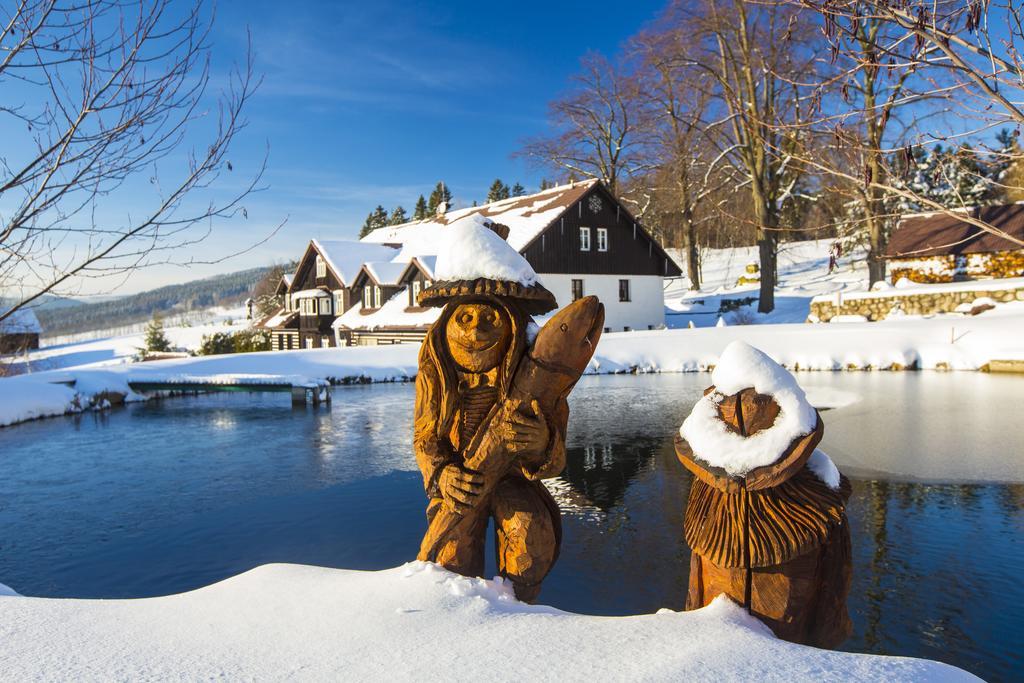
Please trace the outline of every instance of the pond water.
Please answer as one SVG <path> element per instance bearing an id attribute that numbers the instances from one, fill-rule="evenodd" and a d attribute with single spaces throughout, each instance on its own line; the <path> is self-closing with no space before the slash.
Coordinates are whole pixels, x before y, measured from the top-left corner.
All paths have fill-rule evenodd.
<path id="1" fill-rule="evenodd" d="M 29 423 L 0 431 L 0 581 L 27 595 L 61 597 L 143 597 L 190 590 L 271 561 L 366 569 L 393 567 L 414 557 L 425 526 L 422 485 L 411 454 L 412 384 L 338 387 L 332 407 L 290 409 L 288 396 L 224 394 L 150 402 L 108 412 Z M 855 562 L 850 604 L 855 631 L 843 650 L 928 657 L 958 665 L 990 680 L 1009 680 L 1024 666 L 1021 650 L 1024 549 L 1024 423 L 1019 407 L 1024 379 L 977 374 L 895 373 L 809 374 L 797 377 L 814 395 L 858 401 L 823 413 L 826 431 L 822 447 L 854 481 L 849 507 Z M 545 584 L 540 601 L 569 611 L 611 615 L 645 613 L 684 606 L 689 554 L 680 532 L 691 476 L 675 459 L 670 438 L 710 379 L 706 374 L 584 377 L 572 396 L 567 469 L 552 485 L 563 511 L 565 535 L 561 558 Z"/>

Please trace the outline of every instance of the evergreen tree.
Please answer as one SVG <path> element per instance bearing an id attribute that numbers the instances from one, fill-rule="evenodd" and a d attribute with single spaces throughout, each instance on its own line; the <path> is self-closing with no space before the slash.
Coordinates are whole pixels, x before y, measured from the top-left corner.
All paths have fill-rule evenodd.
<path id="1" fill-rule="evenodd" d="M 1024 152 L 1021 148 L 1016 134 L 1004 128 L 997 135 L 998 149 L 994 159 L 989 165 L 989 176 L 993 182 L 993 200 L 999 203 L 1012 203 L 1024 200 Z"/>
<path id="2" fill-rule="evenodd" d="M 516 181 L 511 190 L 511 197 L 520 197 L 526 195 L 526 191 L 523 185 Z"/>
<path id="3" fill-rule="evenodd" d="M 413 220 L 422 220 L 428 218 L 429 214 L 427 203 L 422 193 L 418 198 L 415 205 L 413 216 Z"/>
<path id="4" fill-rule="evenodd" d="M 361 229 L 359 235 L 360 240 L 372 231 L 379 228 L 387 226 L 389 218 L 387 212 L 382 205 L 378 205 L 368 216 Z"/>
<path id="5" fill-rule="evenodd" d="M 154 313 L 151 321 L 147 326 L 145 334 L 146 352 L 169 352 L 171 349 L 170 343 L 165 334 L 162 319 L 158 314 Z"/>
<path id="6" fill-rule="evenodd" d="M 438 207 L 442 202 L 446 204 L 447 208 L 451 208 L 453 195 L 443 181 L 439 181 L 429 197 L 427 208 L 428 213 L 428 217 L 432 217 L 436 214 Z"/>
<path id="7" fill-rule="evenodd" d="M 543 191 L 555 187 L 555 183 L 546 179 L 541 179 L 540 186 L 540 190 Z"/>
<path id="8" fill-rule="evenodd" d="M 510 195 L 509 187 L 498 178 L 494 180 L 488 192 L 486 203 L 489 203 L 508 199 Z"/>
<path id="9" fill-rule="evenodd" d="M 392 226 L 399 225 L 408 222 L 409 220 L 404 208 L 400 205 L 394 208 L 387 224 Z"/>

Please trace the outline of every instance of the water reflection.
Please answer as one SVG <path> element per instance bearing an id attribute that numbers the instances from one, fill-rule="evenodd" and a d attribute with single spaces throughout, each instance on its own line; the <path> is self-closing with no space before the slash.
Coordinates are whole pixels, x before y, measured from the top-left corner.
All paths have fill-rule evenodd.
<path id="1" fill-rule="evenodd" d="M 293 562 L 366 569 L 392 567 L 413 557 L 425 526 L 422 483 L 411 452 L 412 385 L 385 385 L 339 389 L 330 408 L 288 409 L 288 397 L 224 395 L 173 400 L 0 429 L 0 581 L 31 595 L 121 597 L 165 594 L 202 586 L 266 562 Z M 1018 575 L 1024 562 L 1024 487 L 1019 451 L 1024 439 L 1024 421 L 1005 422 L 997 434 L 971 432 L 977 406 L 1006 405 L 1018 385 L 982 375 L 877 375 L 801 375 L 801 381 L 859 394 L 861 401 L 826 413 L 826 450 L 854 478 L 848 513 L 853 537 L 854 571 L 850 605 L 855 631 L 845 650 L 929 657 L 956 664 L 992 680 L 1009 679 L 1023 665 L 1017 640 L 1024 627 L 1018 608 L 1024 597 Z M 542 601 L 567 610 L 614 616 L 683 608 L 690 555 L 682 536 L 682 519 L 692 477 L 676 460 L 670 438 L 708 381 L 707 375 L 586 377 L 572 394 L 566 470 L 548 484 L 562 508 L 565 540 L 559 562 L 545 584 Z M 975 407 L 962 407 L 962 386 L 969 386 Z M 1003 484 L 928 483 L 942 481 L 1011 481 Z"/>

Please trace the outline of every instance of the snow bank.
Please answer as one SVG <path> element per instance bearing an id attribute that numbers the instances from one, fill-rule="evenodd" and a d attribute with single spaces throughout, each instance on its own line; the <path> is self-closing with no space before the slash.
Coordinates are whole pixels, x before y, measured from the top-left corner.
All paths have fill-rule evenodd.
<path id="1" fill-rule="evenodd" d="M 696 456 L 715 467 L 720 467 L 733 476 L 741 476 L 756 468 L 772 464 L 782 456 L 794 439 L 812 432 L 816 426 L 817 414 L 793 376 L 764 353 L 741 341 L 735 341 L 727 346 L 712 374 L 712 382 L 717 390 L 699 399 L 679 430 L 689 444 Z M 745 437 L 729 429 L 719 416 L 717 406 L 724 397 L 752 387 L 758 393 L 772 396 L 781 409 L 772 427 Z"/>
<path id="2" fill-rule="evenodd" d="M 438 252 L 435 270 L 435 278 L 442 281 L 465 280 L 484 278 L 517 282 L 527 287 L 537 282 L 537 275 L 528 261 L 497 234 L 487 227 L 491 222 L 478 213 L 452 222 L 443 233 L 443 242 Z"/>
<path id="3" fill-rule="evenodd" d="M 391 570 L 368 572 L 280 564 L 266 565 L 208 587 L 180 595 L 138 600 L 76 600 L 0 597 L 0 657 L 6 677 L 17 680 L 152 679 L 387 680 L 680 680 L 867 681 L 889 680 L 968 681 L 979 680 L 958 668 L 925 660 L 831 652 L 779 641 L 769 630 L 724 597 L 701 610 L 615 618 L 587 616 L 516 602 L 507 583 L 460 577 L 427 563 L 412 563 Z"/>
<path id="4" fill-rule="evenodd" d="M 756 346 L 777 362 L 792 370 L 825 370 L 902 368 L 976 370 L 993 360 L 1024 359 L 1024 314 L 956 319 L 909 319 L 845 325 L 757 325 L 603 334 L 588 373 L 641 372 L 693 372 L 714 369 L 725 346 L 739 339 Z M 225 383 L 242 376 L 263 376 L 268 383 L 279 377 L 300 377 L 315 381 L 361 378 L 372 381 L 410 380 L 417 371 L 418 344 L 210 356 L 141 363 L 125 363 L 123 358 L 98 360 L 97 342 L 89 342 L 80 355 L 73 346 L 63 349 L 69 359 L 77 355 L 89 364 L 10 378 L 0 378 L 0 426 L 73 410 L 74 391 L 51 383 L 73 380 L 83 394 L 86 387 L 98 393 L 105 390 L 122 393 L 126 381 L 168 381 L 172 378 L 217 376 Z M 841 407 L 858 399 L 853 394 L 812 389 L 811 404 L 820 408 Z"/>
<path id="5" fill-rule="evenodd" d="M 74 390 L 66 386 L 38 381 L 32 377 L 20 376 L 0 379 L 0 426 L 6 426 L 20 422 L 46 417 L 61 415 L 79 410 L 78 395 Z"/>

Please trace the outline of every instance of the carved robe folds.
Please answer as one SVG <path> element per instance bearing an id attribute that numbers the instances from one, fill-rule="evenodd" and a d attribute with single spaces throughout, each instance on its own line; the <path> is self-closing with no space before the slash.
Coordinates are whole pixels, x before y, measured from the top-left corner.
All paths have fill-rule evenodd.
<path id="1" fill-rule="evenodd" d="M 743 477 L 734 477 L 697 459 L 681 436 L 676 438 L 676 451 L 681 462 L 695 475 L 684 519 L 685 539 L 692 550 L 686 610 L 702 608 L 723 592 L 769 626 L 777 636 L 788 641 L 833 649 L 849 636 L 852 627 L 845 604 L 851 581 L 851 541 L 844 505 L 850 494 L 850 482 L 841 475 L 839 489 L 832 489 L 805 465 L 822 435 L 821 419 L 814 433 L 798 438 L 775 464 L 753 470 Z M 722 401 L 719 413 L 726 424 L 745 436 L 772 425 L 779 408 L 770 398 L 747 389 Z"/>

